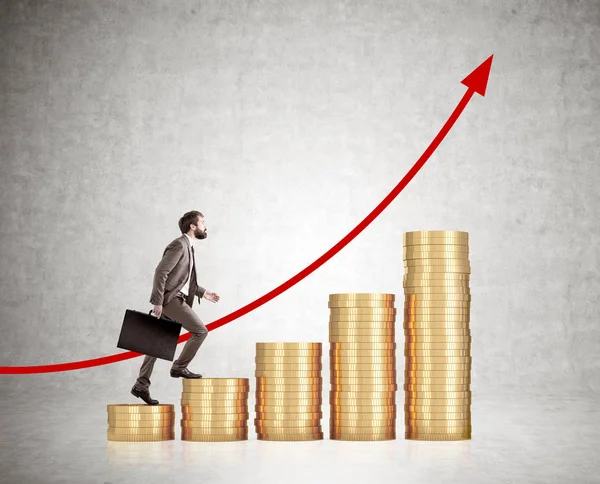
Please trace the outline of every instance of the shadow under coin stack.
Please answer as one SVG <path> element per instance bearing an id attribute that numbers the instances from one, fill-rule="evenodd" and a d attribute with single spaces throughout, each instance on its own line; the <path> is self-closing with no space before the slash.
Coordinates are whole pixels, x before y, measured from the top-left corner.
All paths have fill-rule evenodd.
<path id="1" fill-rule="evenodd" d="M 372 441 L 379 440 L 391 440 L 396 438 L 396 391 L 395 326 L 396 310 L 394 306 L 395 298 L 394 294 L 375 294 L 351 293 L 349 294 L 330 294 L 328 305 L 330 309 L 329 336 L 330 346 L 331 391 L 330 396 L 330 438 L 336 440 Z"/>
<path id="2" fill-rule="evenodd" d="M 468 257 L 468 233 L 453 231 L 420 231 L 404 233 L 404 248 L 405 272 L 403 285 L 405 294 L 404 315 L 405 343 L 405 435 L 405 439 L 436 441 L 467 440 L 471 438 L 471 398 L 470 383 L 471 357 L 470 353 L 471 339 L 469 326 L 471 299 L 469 285 L 470 265 Z"/>
<path id="3" fill-rule="evenodd" d="M 181 401 L 182 412 L 181 429 L 181 436 L 183 441 L 212 442 L 239 441 L 248 440 L 248 420 L 249 416 L 248 407 L 249 379 L 245 378 L 203 378 L 199 379 L 183 379 L 183 389 Z"/>
<path id="4" fill-rule="evenodd" d="M 256 376 L 257 380 L 256 397 L 256 413 L 255 426 L 258 440 L 281 441 L 303 441 L 324 439 L 321 426 L 322 412 L 322 362 L 322 343 L 282 342 L 264 343 L 259 341 L 256 345 Z"/>
<path id="5" fill-rule="evenodd" d="M 174 404 L 158 405 L 115 404 L 113 405 L 107 405 L 108 419 L 109 426 L 107 430 L 108 441 L 139 442 L 174 440 L 174 423 L 175 419 Z"/>

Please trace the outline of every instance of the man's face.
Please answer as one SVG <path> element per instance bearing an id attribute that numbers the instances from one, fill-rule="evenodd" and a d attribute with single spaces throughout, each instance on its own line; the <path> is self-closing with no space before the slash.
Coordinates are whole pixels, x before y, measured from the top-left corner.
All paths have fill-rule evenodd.
<path id="1" fill-rule="evenodd" d="M 196 224 L 192 224 L 191 227 L 194 232 L 194 236 L 198 239 L 205 239 L 207 236 L 207 230 L 204 223 L 204 218 L 200 217 L 199 216 L 198 221 Z"/>

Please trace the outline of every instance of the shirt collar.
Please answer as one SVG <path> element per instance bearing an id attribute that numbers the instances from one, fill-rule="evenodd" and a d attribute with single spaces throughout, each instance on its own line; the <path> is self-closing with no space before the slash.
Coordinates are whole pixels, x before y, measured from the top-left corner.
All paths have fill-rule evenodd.
<path id="1" fill-rule="evenodd" d="M 190 243 L 190 246 L 193 247 L 194 247 L 194 243 L 192 238 L 187 234 L 184 234 L 188 239 Z"/>

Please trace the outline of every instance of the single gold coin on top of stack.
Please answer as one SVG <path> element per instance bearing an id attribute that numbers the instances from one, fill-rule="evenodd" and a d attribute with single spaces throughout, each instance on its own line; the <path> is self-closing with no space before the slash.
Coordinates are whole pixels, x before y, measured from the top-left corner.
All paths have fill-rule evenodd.
<path id="1" fill-rule="evenodd" d="M 136 442 L 165 441 L 174 439 L 174 424 L 175 416 L 173 404 L 159 405 L 119 404 L 107 404 L 108 422 L 107 436 L 109 441 Z"/>
<path id="2" fill-rule="evenodd" d="M 405 270 L 403 285 L 405 297 L 404 310 L 405 355 L 406 359 L 404 376 L 405 402 L 405 438 L 412 440 L 447 441 L 454 440 L 467 440 L 471 438 L 471 398 L 470 383 L 471 379 L 470 290 L 470 271 L 468 233 L 455 231 L 420 231 L 405 233 L 403 237 L 403 255 Z"/>
<path id="3" fill-rule="evenodd" d="M 255 426 L 258 440 L 281 441 L 303 441 L 324 439 L 321 425 L 322 413 L 322 343 L 302 342 L 257 342 L 256 347 L 256 413 Z"/>
<path id="4" fill-rule="evenodd" d="M 331 386 L 330 399 L 330 439 L 337 440 L 372 441 L 379 440 L 391 440 L 396 438 L 396 404 L 395 399 L 397 387 L 395 348 L 395 327 L 396 309 L 394 308 L 395 298 L 394 294 L 346 293 L 329 295 L 330 320 L 329 327 Z"/>
<path id="5" fill-rule="evenodd" d="M 249 378 L 202 378 L 200 379 L 182 379 L 183 388 L 181 401 L 182 415 L 181 424 L 182 440 L 188 441 L 209 442 L 241 441 L 248 439 L 248 421 L 249 417 L 248 406 Z"/>

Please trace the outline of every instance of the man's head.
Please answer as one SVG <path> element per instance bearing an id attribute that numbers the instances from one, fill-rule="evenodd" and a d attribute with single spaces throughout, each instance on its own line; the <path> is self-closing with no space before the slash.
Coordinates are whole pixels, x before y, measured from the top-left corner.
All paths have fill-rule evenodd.
<path id="1" fill-rule="evenodd" d="M 183 235 L 187 233 L 190 237 L 194 237 L 198 239 L 205 239 L 207 236 L 207 231 L 204 222 L 204 217 L 202 213 L 198 211 L 190 211 L 183 215 L 179 221 L 179 228 Z"/>

